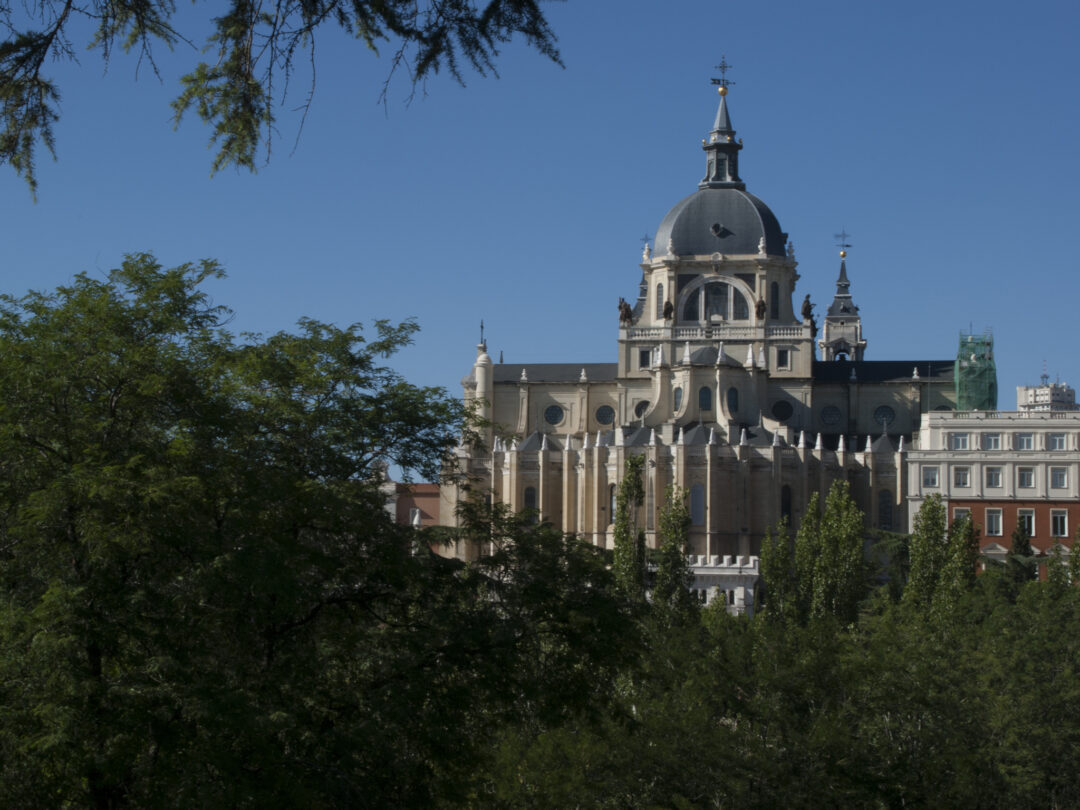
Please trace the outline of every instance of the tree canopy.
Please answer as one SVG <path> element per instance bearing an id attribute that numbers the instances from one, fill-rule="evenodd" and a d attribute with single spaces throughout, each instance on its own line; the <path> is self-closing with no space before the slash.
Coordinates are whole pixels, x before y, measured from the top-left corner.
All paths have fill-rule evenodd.
<path id="1" fill-rule="evenodd" d="M 468 514 L 467 529 L 495 540 L 496 552 L 470 566 L 434 555 L 425 534 L 393 522 L 380 491 L 387 462 L 434 475 L 463 425 L 461 406 L 441 389 L 412 386 L 380 361 L 406 343 L 416 326 L 377 324 L 373 333 L 303 320 L 300 331 L 238 341 L 224 329 L 229 312 L 212 304 L 202 285 L 221 271 L 212 261 L 164 270 L 149 255 L 135 255 L 101 281 L 81 274 L 68 287 L 0 302 L 0 803 L 7 807 L 81 806 L 104 807 L 428 806 L 463 795 L 496 729 L 509 722 L 542 724 L 604 702 L 598 688 L 630 648 L 610 577 L 597 551 L 548 528 L 491 510 Z"/>
<path id="2" fill-rule="evenodd" d="M 416 329 L 412 324 L 341 328 L 304 320 L 295 333 L 236 338 L 226 330 L 228 311 L 211 303 L 205 288 L 221 270 L 211 261 L 168 269 L 141 253 L 101 280 L 82 275 L 56 292 L 0 298 L 0 805 L 7 807 L 477 807 L 1072 807 L 1080 805 L 1080 786 L 1069 767 L 1080 741 L 1078 558 L 1056 547 L 1048 560 L 1018 531 L 1009 565 L 977 566 L 978 530 L 965 518 L 946 529 L 930 500 L 911 544 L 911 579 L 886 585 L 866 574 L 864 520 L 844 483 L 800 519 L 793 543 L 782 524 L 764 547 L 765 605 L 754 617 L 729 615 L 720 597 L 702 610 L 685 600 L 686 493 L 671 488 L 661 513 L 660 554 L 650 602 L 638 515 L 642 491 L 642 456 L 629 456 L 620 493 L 612 555 L 472 492 L 449 535 L 483 542 L 484 554 L 470 564 L 434 554 L 435 533 L 396 524 L 385 508 L 383 467 L 388 461 L 431 475 L 460 433 L 466 415 L 443 390 L 411 386 L 384 363 Z M 1031 576 L 1046 561 L 1046 582 Z"/>
<path id="3" fill-rule="evenodd" d="M 500 47 L 517 35 L 550 59 L 560 61 L 555 38 L 537 0 L 378 0 L 274 0 L 268 3 L 231 0 L 221 12 L 210 18 L 208 35 L 178 28 L 176 5 L 170 0 L 44 0 L 35 4 L 0 3 L 0 18 L 8 34 L 0 43 L 0 157 L 36 190 L 35 159 L 41 146 L 55 156 L 54 126 L 60 115 L 61 89 L 47 73 L 47 65 L 57 60 L 75 60 L 83 46 L 98 51 L 108 63 L 118 46 L 154 66 L 155 47 L 193 47 L 193 53 L 205 54 L 181 80 L 182 86 L 172 105 L 176 122 L 191 110 L 211 129 L 214 147 L 213 171 L 232 166 L 256 169 L 261 146 L 268 154 L 277 110 L 303 60 L 314 59 L 315 40 L 323 30 L 337 28 L 375 52 L 384 46 L 392 52 L 387 72 L 404 69 L 415 84 L 444 69 L 461 82 L 466 70 L 494 73 Z M 301 106 L 311 104 L 310 89 Z M 314 83 L 314 62 L 309 69 Z"/>

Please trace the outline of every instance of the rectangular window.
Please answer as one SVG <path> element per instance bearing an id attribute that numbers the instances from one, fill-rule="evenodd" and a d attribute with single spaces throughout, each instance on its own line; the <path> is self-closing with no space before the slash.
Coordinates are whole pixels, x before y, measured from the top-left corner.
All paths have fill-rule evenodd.
<path id="1" fill-rule="evenodd" d="M 1015 436 L 1015 442 L 1014 449 L 1019 450 L 1034 450 L 1034 441 L 1032 433 L 1017 433 Z"/>
<path id="2" fill-rule="evenodd" d="M 1068 536 L 1067 526 L 1068 510 L 1051 510 L 1050 516 L 1051 524 L 1051 537 L 1062 538 Z"/>
<path id="3" fill-rule="evenodd" d="M 969 434 L 965 433 L 949 433 L 949 450 L 969 450 Z"/>
<path id="4" fill-rule="evenodd" d="M 1017 469 L 1017 484 L 1018 488 L 1033 488 L 1035 485 L 1035 479 L 1034 468 L 1028 467 L 1021 467 Z"/>
<path id="5" fill-rule="evenodd" d="M 1063 489 L 1067 488 L 1068 484 L 1067 468 L 1063 467 L 1050 467 L 1051 488 L 1058 489 Z"/>
<path id="6" fill-rule="evenodd" d="M 1066 449 L 1066 437 L 1064 433 L 1050 433 L 1047 438 L 1047 446 L 1049 450 L 1058 451 L 1062 451 Z"/>
<path id="7" fill-rule="evenodd" d="M 922 469 L 922 477 L 923 487 L 932 488 L 938 487 L 938 476 L 939 468 L 936 466 L 924 466 Z"/>
<path id="8" fill-rule="evenodd" d="M 1020 509 L 1017 514 L 1018 520 L 1018 527 L 1026 530 L 1030 538 L 1035 536 L 1035 517 L 1034 510 L 1026 509 Z"/>
<path id="9" fill-rule="evenodd" d="M 639 356 L 638 369 L 645 369 L 650 367 L 650 362 L 651 350 L 647 349 L 641 349 L 639 352 Z"/>
<path id="10" fill-rule="evenodd" d="M 953 509 L 953 521 L 955 522 L 966 518 L 970 518 L 971 512 L 971 508 L 964 508 L 958 507 Z"/>
<path id="11" fill-rule="evenodd" d="M 966 488 L 970 486 L 970 468 L 966 467 L 955 467 L 953 470 L 954 476 L 953 487 L 962 488 Z"/>
<path id="12" fill-rule="evenodd" d="M 777 367 L 780 369 L 790 369 L 790 353 L 788 349 L 777 349 Z"/>
<path id="13" fill-rule="evenodd" d="M 999 433 L 984 433 L 982 436 L 982 450 L 1001 450 L 1001 437 Z"/>
<path id="14" fill-rule="evenodd" d="M 986 509 L 985 516 L 985 532 L 987 536 L 1002 536 L 1002 509 Z"/>
<path id="15" fill-rule="evenodd" d="M 1000 488 L 1002 485 L 1002 467 L 987 467 L 985 472 L 986 488 Z"/>

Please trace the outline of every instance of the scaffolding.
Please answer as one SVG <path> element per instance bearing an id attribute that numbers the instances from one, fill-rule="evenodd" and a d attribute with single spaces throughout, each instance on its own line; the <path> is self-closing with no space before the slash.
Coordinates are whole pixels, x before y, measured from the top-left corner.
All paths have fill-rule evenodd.
<path id="1" fill-rule="evenodd" d="M 993 338 L 992 331 L 988 329 L 983 333 L 961 332 L 954 373 L 957 410 L 983 410 L 992 411 L 997 409 L 997 387 L 996 370 L 993 354 Z"/>

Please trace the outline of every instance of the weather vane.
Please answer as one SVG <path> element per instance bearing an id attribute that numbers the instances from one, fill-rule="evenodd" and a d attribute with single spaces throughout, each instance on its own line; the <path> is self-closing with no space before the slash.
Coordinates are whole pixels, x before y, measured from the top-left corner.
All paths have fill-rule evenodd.
<path id="1" fill-rule="evenodd" d="M 726 74 L 733 66 L 726 62 L 726 56 L 722 55 L 720 64 L 713 67 L 720 72 L 721 76 L 719 79 L 715 78 L 711 79 L 711 84 L 719 86 L 719 91 L 721 95 L 726 95 L 727 89 L 736 83 L 726 78 Z"/>
<path id="2" fill-rule="evenodd" d="M 847 233 L 843 226 L 839 234 L 834 234 L 834 238 L 837 240 L 836 244 L 841 250 L 841 258 L 846 257 L 846 250 L 851 247 L 851 243 L 848 241 L 851 235 Z"/>

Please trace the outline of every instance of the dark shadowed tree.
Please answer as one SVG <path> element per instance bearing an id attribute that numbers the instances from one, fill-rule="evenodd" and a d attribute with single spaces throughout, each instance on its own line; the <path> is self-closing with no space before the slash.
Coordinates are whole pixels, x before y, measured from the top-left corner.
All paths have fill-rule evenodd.
<path id="1" fill-rule="evenodd" d="M 617 489 L 614 525 L 614 573 L 617 585 L 629 600 L 638 601 L 644 600 L 646 563 L 644 531 L 638 528 L 638 513 L 643 502 L 645 493 L 643 479 L 644 455 L 627 455 L 624 464 L 623 478 Z"/>
<path id="2" fill-rule="evenodd" d="M 497 553 L 470 566 L 435 556 L 423 534 L 393 522 L 379 493 L 384 463 L 434 474 L 461 427 L 461 406 L 440 389 L 411 386 L 383 363 L 416 329 L 380 323 L 372 333 L 304 321 L 299 332 L 237 342 L 222 328 L 229 313 L 211 304 L 202 283 L 221 271 L 211 262 L 164 270 L 150 256 L 138 254 L 101 281 L 78 275 L 69 287 L 0 302 L 0 803 L 6 807 L 230 807 L 425 806 L 461 802 L 498 729 L 505 723 L 550 723 L 594 702 L 624 640 L 610 576 L 596 550 L 499 513 L 466 515 L 467 530 L 491 540 Z"/>
<path id="3" fill-rule="evenodd" d="M 693 618 L 697 612 L 698 605 L 690 591 L 692 576 L 688 563 L 690 517 L 687 502 L 687 491 L 669 484 L 666 495 L 665 504 L 660 514 L 658 525 L 659 552 L 652 596 L 653 610 L 675 622 L 684 622 Z"/>

